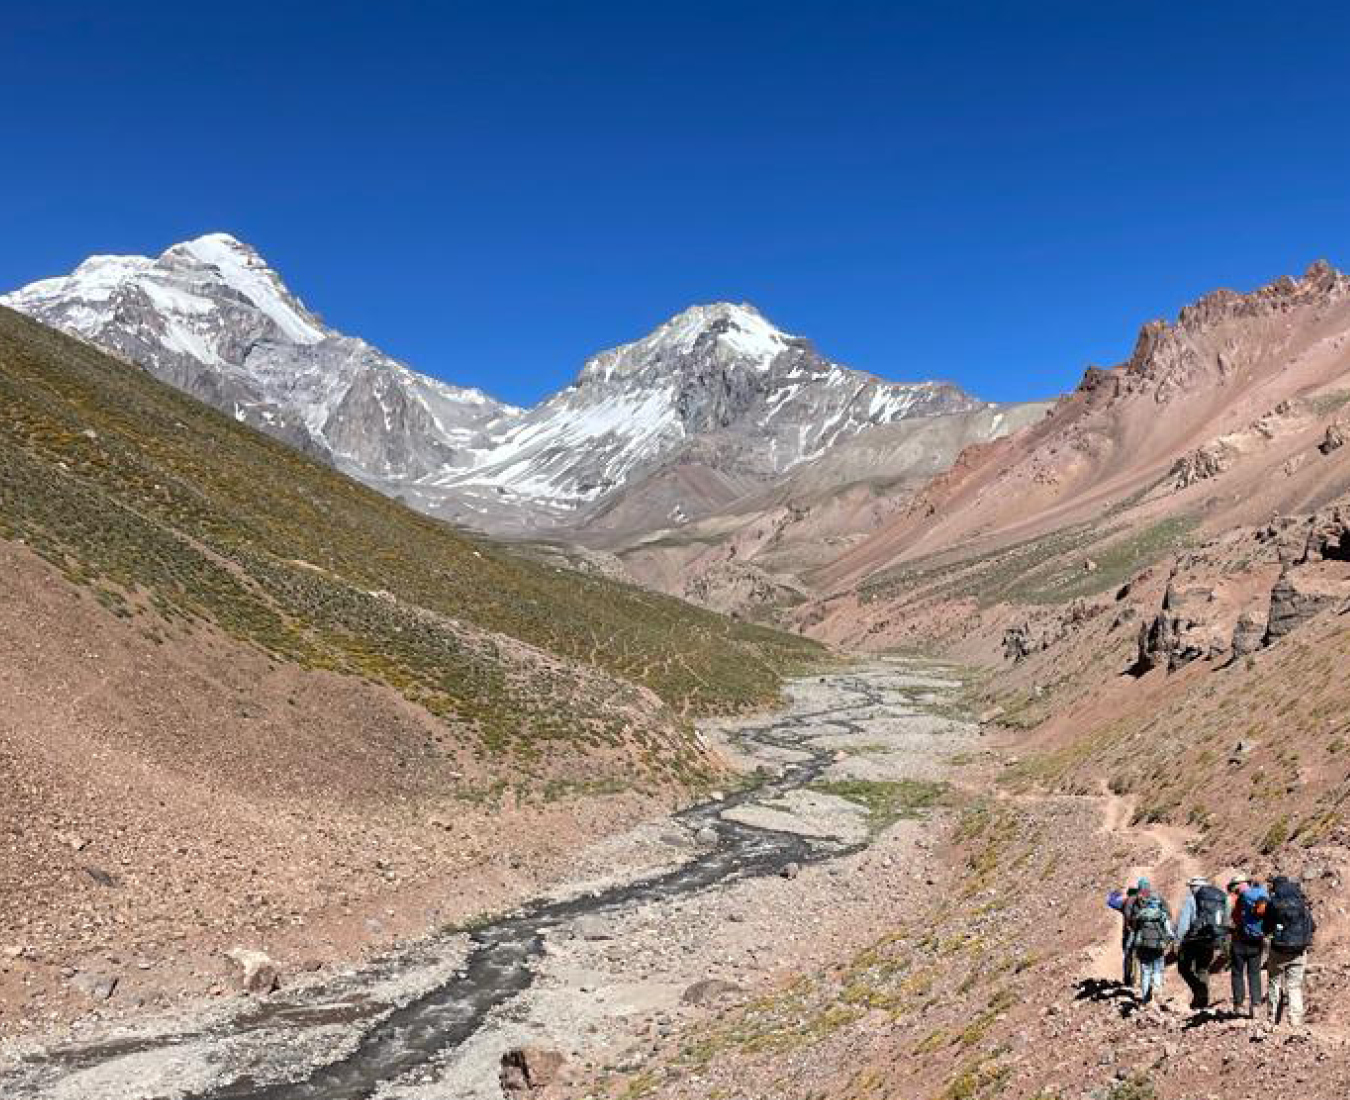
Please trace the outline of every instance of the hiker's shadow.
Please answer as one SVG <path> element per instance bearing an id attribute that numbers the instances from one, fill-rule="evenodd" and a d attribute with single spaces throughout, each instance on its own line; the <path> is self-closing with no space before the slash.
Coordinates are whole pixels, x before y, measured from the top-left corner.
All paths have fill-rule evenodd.
<path id="1" fill-rule="evenodd" d="M 1109 979 L 1092 978 L 1080 980 L 1076 985 L 1075 999 L 1081 1001 L 1086 1000 L 1098 1003 L 1115 1003 L 1122 1017 L 1129 1017 L 1141 1007 L 1142 1003 L 1134 989 L 1122 982 Z"/>
<path id="2" fill-rule="evenodd" d="M 1246 1019 L 1246 1017 L 1230 1010 L 1208 1008 L 1194 1011 L 1182 1026 L 1183 1030 L 1192 1030 L 1213 1024 L 1225 1023 L 1233 1020 Z"/>

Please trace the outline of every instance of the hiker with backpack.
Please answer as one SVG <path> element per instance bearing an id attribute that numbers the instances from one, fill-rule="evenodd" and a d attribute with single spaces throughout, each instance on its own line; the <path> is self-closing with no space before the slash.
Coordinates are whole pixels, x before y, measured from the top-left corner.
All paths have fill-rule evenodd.
<path id="1" fill-rule="evenodd" d="M 1282 1016 L 1295 1028 L 1302 1026 L 1304 1015 L 1303 983 L 1306 970 L 1306 954 L 1313 942 L 1316 926 L 1309 904 L 1298 883 L 1284 876 L 1277 876 L 1271 881 L 1270 898 L 1266 906 L 1263 923 L 1264 931 L 1270 938 L 1270 950 L 1267 960 L 1268 986 L 1268 1011 L 1271 1024 L 1277 1024 Z"/>
<path id="2" fill-rule="evenodd" d="M 1264 920 L 1269 897 L 1265 888 L 1258 882 L 1252 882 L 1248 875 L 1240 873 L 1229 883 L 1232 917 L 1230 957 L 1233 1012 L 1245 1013 L 1250 1018 L 1254 1018 L 1258 1007 L 1263 1003 L 1262 982 L 1262 967 L 1265 950 Z"/>
<path id="3" fill-rule="evenodd" d="M 1192 993 L 1191 1007 L 1194 1011 L 1208 1009 L 1210 999 L 1210 972 L 1216 960 L 1223 957 L 1227 943 L 1229 920 L 1227 896 L 1223 890 L 1210 884 L 1204 876 L 1195 876 L 1188 881 L 1188 892 L 1177 921 L 1176 936 L 1180 943 L 1178 951 L 1178 971 Z"/>
<path id="4" fill-rule="evenodd" d="M 1121 913 L 1122 919 L 1122 985 L 1133 988 L 1135 981 L 1135 960 L 1129 944 L 1131 910 L 1139 892 L 1138 885 L 1114 890 L 1108 895 L 1107 906 Z"/>
<path id="5" fill-rule="evenodd" d="M 1136 960 L 1140 977 L 1140 1001 L 1148 1005 L 1156 994 L 1162 994 L 1166 955 L 1170 946 L 1176 942 L 1170 912 L 1164 900 L 1153 892 L 1148 879 L 1142 877 L 1139 881 L 1139 892 L 1130 910 L 1128 948 Z"/>

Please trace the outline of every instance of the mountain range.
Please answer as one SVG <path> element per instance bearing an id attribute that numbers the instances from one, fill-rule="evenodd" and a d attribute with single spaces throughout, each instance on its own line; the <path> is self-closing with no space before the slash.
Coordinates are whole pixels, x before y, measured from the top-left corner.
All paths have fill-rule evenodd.
<path id="1" fill-rule="evenodd" d="M 698 467 L 708 484 L 633 518 L 643 530 L 688 521 L 774 482 L 872 428 L 922 416 L 975 411 L 988 406 L 949 384 L 894 384 L 827 360 L 805 339 L 782 332 L 750 305 L 722 303 L 689 307 L 640 340 L 595 355 L 584 364 L 574 384 L 526 411 L 416 372 L 364 341 L 335 331 L 296 297 L 254 248 L 225 233 L 214 233 L 168 247 L 160 256 L 91 256 L 66 277 L 44 279 L 0 298 L 1 303 L 112 352 L 242 421 L 290 443 L 423 511 L 489 532 L 513 534 L 579 528 L 604 513 L 611 528 L 625 490 L 675 468 Z"/>
<path id="2" fill-rule="evenodd" d="M 778 797 L 779 757 L 722 804 L 768 789 L 773 822 L 832 804 L 894 808 L 915 783 L 951 784 L 929 819 L 891 822 L 839 877 L 808 862 L 759 883 L 775 901 L 735 924 L 759 952 L 782 915 L 820 950 L 743 979 L 746 1001 L 672 1016 L 672 1044 L 616 1066 L 612 1095 L 850 1097 L 904 1068 L 919 1098 L 1076 1096 L 1096 1080 L 1110 1096 L 1217 1095 L 1256 1037 L 1310 1096 L 1344 1096 L 1350 932 L 1341 901 L 1350 869 L 1350 445 L 1350 279 L 1324 262 L 1246 293 L 1220 289 L 1141 329 L 1132 353 L 1050 402 L 990 406 L 947 386 L 897 386 L 839 367 L 742 304 L 701 306 L 584 365 L 575 384 L 527 411 L 431 380 L 325 325 L 246 245 L 210 236 L 149 259 L 96 259 L 7 299 L 48 325 L 0 307 L 0 725 L 0 927 L 0 1034 L 88 1012 L 72 979 L 112 972 L 128 1010 L 163 989 L 220 990 L 209 961 L 242 942 L 267 944 L 294 974 L 314 954 L 334 964 L 569 884 L 584 894 L 619 868 L 668 868 L 672 853 L 723 851 L 666 813 L 731 788 L 741 726 L 725 742 L 691 719 L 770 706 L 791 674 L 805 732 L 841 778 Z M 1119 925 L 1100 898 L 1132 866 L 1177 898 L 1198 871 L 1298 877 L 1320 916 L 1310 1028 L 1289 1043 L 1251 1021 L 1185 1026 L 1184 1006 L 1121 1014 Z M 834 709 L 831 683 L 859 692 L 876 670 L 840 672 L 821 642 L 914 671 L 904 692 Z M 599 949 L 632 979 L 630 944 L 666 943 L 668 924 L 613 923 Z M 878 924 L 849 931 L 829 901 L 873 881 L 895 851 L 895 876 L 861 899 Z M 470 534 L 433 516 L 528 539 Z M 1118 1075 L 1141 1065 L 1164 1089 Z M 922 749 L 901 715 L 932 728 Z M 710 910 L 690 905 L 701 937 Z"/>

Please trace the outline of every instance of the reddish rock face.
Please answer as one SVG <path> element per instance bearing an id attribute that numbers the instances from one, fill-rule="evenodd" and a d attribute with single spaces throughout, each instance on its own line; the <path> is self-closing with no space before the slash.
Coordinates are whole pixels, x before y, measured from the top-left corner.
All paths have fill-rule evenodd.
<path id="1" fill-rule="evenodd" d="M 563 1055 L 559 1052 L 538 1047 L 518 1047 L 503 1054 L 499 1079 L 503 1092 L 509 1097 L 521 1097 L 540 1093 L 558 1080 L 565 1062 Z"/>

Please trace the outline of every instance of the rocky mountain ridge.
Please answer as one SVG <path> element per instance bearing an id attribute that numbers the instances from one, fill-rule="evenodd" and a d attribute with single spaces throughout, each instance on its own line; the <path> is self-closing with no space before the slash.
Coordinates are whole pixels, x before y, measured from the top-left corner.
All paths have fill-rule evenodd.
<path id="1" fill-rule="evenodd" d="M 1 298 L 0 302 L 108 350 L 237 418 L 291 443 L 421 510 L 489 531 L 517 533 L 577 525 L 628 486 L 694 450 L 735 483 L 755 487 L 871 427 L 913 417 L 985 407 L 954 386 L 939 383 L 893 384 L 822 358 L 809 342 L 775 328 L 753 306 L 719 303 L 688 308 L 642 339 L 595 355 L 583 367 L 575 383 L 529 411 L 516 409 L 475 390 L 450 386 L 413 371 L 365 342 L 334 331 L 292 294 L 255 249 L 227 234 L 215 233 L 170 247 L 158 257 L 94 256 L 68 276 L 40 281 Z"/>
<path id="2" fill-rule="evenodd" d="M 170 247 L 159 256 L 91 256 L 69 276 L 42 280 L 0 298 L 0 302 L 143 367 L 155 376 L 237 418 L 365 480 L 409 478 L 469 460 L 482 434 L 519 413 L 476 390 L 454 387 L 414 372 L 364 341 L 334 331 L 292 294 L 254 248 L 225 233 L 214 233 Z"/>

